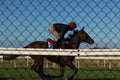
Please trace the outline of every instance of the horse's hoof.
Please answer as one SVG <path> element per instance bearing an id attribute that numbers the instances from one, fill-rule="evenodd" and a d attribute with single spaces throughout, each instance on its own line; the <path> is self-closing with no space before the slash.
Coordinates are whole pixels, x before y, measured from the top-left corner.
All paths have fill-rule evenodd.
<path id="1" fill-rule="evenodd" d="M 46 80 L 52 80 L 50 78 Z"/>
<path id="2" fill-rule="evenodd" d="M 47 75 L 47 80 L 51 80 L 51 79 L 50 75 Z"/>
<path id="3" fill-rule="evenodd" d="M 74 80 L 70 78 L 69 78 L 66 80 Z"/>

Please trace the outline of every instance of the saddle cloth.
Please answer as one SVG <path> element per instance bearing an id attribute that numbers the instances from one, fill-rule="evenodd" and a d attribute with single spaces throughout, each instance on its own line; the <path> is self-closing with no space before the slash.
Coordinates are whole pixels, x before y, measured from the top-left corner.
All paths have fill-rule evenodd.
<path id="1" fill-rule="evenodd" d="M 48 48 L 52 49 L 55 44 L 55 41 L 49 38 L 47 40 L 48 44 Z"/>
<path id="2" fill-rule="evenodd" d="M 54 45 L 55 47 L 56 42 L 50 38 L 47 39 L 48 44 L 48 48 L 51 49 L 53 49 Z M 64 49 L 64 43 L 66 42 L 62 41 L 61 42 L 59 46 L 57 46 L 57 49 Z"/>

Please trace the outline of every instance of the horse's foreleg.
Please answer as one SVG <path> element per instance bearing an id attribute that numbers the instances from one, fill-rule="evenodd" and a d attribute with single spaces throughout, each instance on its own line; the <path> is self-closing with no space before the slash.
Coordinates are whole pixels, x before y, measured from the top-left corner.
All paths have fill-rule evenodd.
<path id="1" fill-rule="evenodd" d="M 67 65 L 69 67 L 74 70 L 74 72 L 71 76 L 71 77 L 67 79 L 69 80 L 73 80 L 74 77 L 78 71 L 78 68 L 76 67 L 75 66 L 72 62 L 68 62 Z"/>

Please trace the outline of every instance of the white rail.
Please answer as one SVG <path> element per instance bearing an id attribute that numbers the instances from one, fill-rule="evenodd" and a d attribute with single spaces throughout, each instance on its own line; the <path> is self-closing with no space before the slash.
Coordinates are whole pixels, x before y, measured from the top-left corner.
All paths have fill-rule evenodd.
<path id="1" fill-rule="evenodd" d="M 28 48 L 30 49 L 26 48 L 0 48 L 0 55 L 11 55 L 9 54 L 14 55 L 74 55 L 74 56 L 78 54 L 72 54 L 72 52 L 76 52 L 79 50 L 62 49 L 38 49 Z"/>
<path id="2" fill-rule="evenodd" d="M 14 55 L 57 55 L 72 56 L 88 56 L 86 57 L 91 56 L 98 56 L 96 57 L 101 56 L 115 56 L 113 57 L 117 56 L 120 56 L 120 49 L 78 49 L 80 50 L 76 49 L 36 49 L 28 48 L 30 49 L 26 48 L 28 49 L 24 48 L 0 48 L 0 55 L 11 55 L 9 54 Z"/>
<path id="3" fill-rule="evenodd" d="M 30 48 L 32 49 L 28 48 L 30 49 L 26 48 L 28 49 L 22 48 L 0 48 L 0 55 L 1 63 L 3 62 L 2 55 L 24 55 L 22 56 L 27 55 L 57 55 L 72 56 L 76 56 L 76 59 L 80 59 L 81 61 L 81 59 L 88 60 L 92 60 L 90 59 L 97 60 L 104 60 L 104 67 L 106 66 L 105 63 L 106 65 L 106 60 L 118 60 L 119 62 L 120 58 L 120 49 L 78 49 L 80 50 L 76 49 L 34 49 Z M 111 68 L 111 64 L 112 65 L 110 61 L 109 63 L 109 68 Z M 78 62 L 79 66 L 77 67 L 80 67 L 80 62 L 79 64 Z M 28 58 L 30 57 L 25 57 Z M 98 61 L 98 63 L 97 66 L 99 63 Z M 28 67 L 28 64 L 27 65 Z"/>

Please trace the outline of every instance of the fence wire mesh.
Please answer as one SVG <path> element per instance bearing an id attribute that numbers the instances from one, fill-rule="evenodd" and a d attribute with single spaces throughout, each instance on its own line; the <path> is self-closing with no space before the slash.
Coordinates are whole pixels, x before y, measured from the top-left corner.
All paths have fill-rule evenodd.
<path id="1" fill-rule="evenodd" d="M 85 31 L 94 39 L 95 43 L 92 45 L 85 44 L 82 43 L 80 46 L 81 49 L 89 48 L 96 49 L 119 49 L 120 47 L 120 0 L 1 0 L 0 3 L 0 47 L 3 48 L 21 48 L 35 41 L 45 41 L 49 37 L 53 39 L 55 38 L 49 33 L 48 28 L 50 26 L 55 23 L 62 23 L 67 24 L 71 21 L 75 21 L 77 24 L 77 30 L 80 30 L 84 25 L 85 27 Z M 118 59 L 112 60 L 113 59 L 105 60 L 91 60 L 87 59 L 75 60 L 74 63 L 79 69 L 78 73 L 75 77 L 75 79 L 80 80 L 120 80 L 120 68 L 119 57 Z M 0 80 L 31 80 L 36 79 L 34 80 L 39 80 L 40 78 L 35 72 L 30 69 L 30 67 L 33 61 L 29 58 L 17 58 L 16 60 L 8 61 L 2 59 L 2 57 L 1 56 Z M 44 63 L 46 73 L 51 74 L 51 72 L 55 74 L 59 74 L 58 65 L 56 65 L 48 61 L 45 61 L 45 65 Z M 71 72 L 68 67 L 65 75 L 62 79 L 64 79 L 69 76 Z"/>

